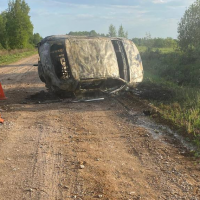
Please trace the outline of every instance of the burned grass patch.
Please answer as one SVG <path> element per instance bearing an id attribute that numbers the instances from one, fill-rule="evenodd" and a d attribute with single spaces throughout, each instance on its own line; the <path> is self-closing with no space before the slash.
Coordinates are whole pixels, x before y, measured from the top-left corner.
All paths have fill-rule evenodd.
<path id="1" fill-rule="evenodd" d="M 23 103 L 40 103 L 38 104 L 42 103 L 59 102 L 63 100 L 58 96 L 57 96 L 53 93 L 44 91 L 44 90 L 41 91 L 36 93 L 28 96 Z"/>
<path id="2" fill-rule="evenodd" d="M 143 99 L 152 101 L 167 102 L 171 102 L 174 98 L 176 94 L 175 91 L 170 88 L 168 88 L 162 85 L 158 85 L 153 83 L 148 82 L 144 82 L 140 84 L 139 84 L 137 88 L 133 89 L 132 92 L 138 96 Z"/>

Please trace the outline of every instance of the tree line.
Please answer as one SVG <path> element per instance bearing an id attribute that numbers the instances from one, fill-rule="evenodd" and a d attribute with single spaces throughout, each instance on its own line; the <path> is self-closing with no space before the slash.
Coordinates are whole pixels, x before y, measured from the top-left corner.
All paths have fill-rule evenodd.
<path id="1" fill-rule="evenodd" d="M 150 34 L 145 34 L 147 35 L 143 38 L 133 38 L 132 41 L 138 46 L 145 46 L 149 48 L 173 48 L 177 47 L 177 40 L 170 37 L 164 38 L 152 38 Z"/>
<path id="2" fill-rule="evenodd" d="M 8 9 L 7 9 L 0 14 L 0 49 L 20 49 L 33 47 L 35 45 L 41 40 L 41 37 L 39 33 L 34 33 L 33 35 L 33 25 L 30 19 L 29 12 L 30 12 L 30 8 L 27 3 L 23 0 L 10 0 L 8 4 Z"/>
<path id="3" fill-rule="evenodd" d="M 30 8 L 27 3 L 23 0 L 10 0 L 8 4 L 8 8 L 4 11 L 0 13 L 0 49 L 19 49 L 31 47 L 35 45 L 42 39 L 39 33 L 33 33 L 33 25 L 30 18 L 29 11 L 30 13 Z M 178 25 L 178 40 L 169 37 L 164 39 L 162 38 L 152 38 L 150 34 L 146 34 L 145 38 L 133 38 L 132 40 L 136 45 L 140 46 L 155 47 L 159 48 L 166 47 L 175 47 L 177 44 L 181 51 L 190 54 L 194 54 L 199 55 L 200 49 L 200 0 L 196 0 L 185 12 Z M 94 30 L 90 31 L 69 32 L 68 35 L 92 36 L 115 37 L 123 37 L 128 38 L 128 32 L 124 30 L 122 24 L 117 30 L 115 26 L 111 24 L 108 29 L 108 34 L 98 33 Z"/>
<path id="4" fill-rule="evenodd" d="M 142 38 L 134 38 L 132 39 L 135 44 L 139 46 L 155 47 L 159 48 L 164 47 L 177 47 L 189 60 L 193 59 L 194 60 L 199 59 L 200 49 L 200 0 L 196 0 L 193 4 L 190 5 L 188 9 L 187 8 L 183 16 L 178 24 L 178 38 L 176 39 L 169 38 L 169 37 L 165 39 L 159 38 L 151 38 L 150 34 L 147 34 L 146 37 Z"/>
<path id="5" fill-rule="evenodd" d="M 102 33 L 101 34 L 96 32 L 95 30 L 90 30 L 92 31 L 79 31 L 75 32 L 71 31 L 66 35 L 79 36 L 99 36 L 106 37 L 106 35 Z"/>
<path id="6" fill-rule="evenodd" d="M 81 36 L 93 36 L 108 37 L 123 37 L 128 38 L 128 34 L 127 30 L 125 33 L 123 26 L 121 25 L 118 30 L 118 34 L 117 35 L 117 31 L 115 26 L 111 24 L 109 27 L 108 33 L 106 34 L 102 33 L 98 33 L 94 30 L 88 31 L 79 31 L 75 32 L 71 31 L 66 35 Z"/>
<path id="7" fill-rule="evenodd" d="M 143 38 L 133 38 L 132 41 L 138 46 L 145 46 L 149 48 L 172 48 L 177 46 L 177 40 L 169 37 L 165 38 L 152 38 L 150 33 L 146 33 L 146 36 Z M 80 31 L 74 32 L 70 31 L 67 35 L 80 36 L 91 36 L 110 37 L 121 37 L 128 38 L 128 32 L 124 30 L 123 26 L 121 25 L 118 30 L 118 32 L 115 26 L 111 24 L 108 29 L 108 33 L 106 34 L 102 33 L 98 33 L 94 30 L 88 31 Z"/>

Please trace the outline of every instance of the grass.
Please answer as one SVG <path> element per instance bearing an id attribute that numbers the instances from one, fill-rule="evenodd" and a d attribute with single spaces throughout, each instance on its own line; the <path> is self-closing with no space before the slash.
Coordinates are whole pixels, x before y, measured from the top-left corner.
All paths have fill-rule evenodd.
<path id="1" fill-rule="evenodd" d="M 144 79 L 143 86 L 149 88 L 149 92 L 152 92 L 152 88 L 157 88 L 153 92 L 153 94 L 151 94 L 156 96 L 152 98 L 151 97 L 147 99 L 155 106 L 159 109 L 160 113 L 164 119 L 172 122 L 179 131 L 182 134 L 188 138 L 191 138 L 196 145 L 198 149 L 196 155 L 200 156 L 200 89 L 179 86 L 174 84 L 167 81 L 166 82 L 162 80 L 158 77 L 154 78 L 155 76 L 154 74 L 151 78 L 147 77 Z M 163 99 L 162 97 L 163 93 L 165 95 Z M 162 89 L 162 92 L 158 91 Z"/>
<path id="2" fill-rule="evenodd" d="M 10 50 L 12 51 L 2 50 L 0 52 L 0 65 L 4 65 L 12 63 L 17 61 L 21 59 L 32 55 L 37 54 L 37 50 L 35 49 L 22 49 L 18 50 Z"/>
<path id="3" fill-rule="evenodd" d="M 147 52 L 142 53 L 143 64 L 144 68 L 144 80 L 141 87 L 147 87 L 147 91 L 154 93 L 146 96 L 146 97 L 154 106 L 158 107 L 160 111 L 163 118 L 170 121 L 183 132 L 191 138 L 198 147 L 198 150 L 195 155 L 200 157 L 200 101 L 199 74 L 199 60 L 191 61 L 184 58 L 181 54 L 176 52 L 169 49 L 161 50 L 157 50 L 157 54 L 155 51 Z M 160 98 L 164 95 L 164 98 Z"/>
<path id="4" fill-rule="evenodd" d="M 142 53 L 146 51 L 147 49 L 147 47 L 145 46 L 137 46 L 138 49 L 140 53 Z"/>
<path id="5" fill-rule="evenodd" d="M 158 51 L 165 54 L 165 53 L 169 53 L 174 52 L 174 48 L 151 48 L 151 51 L 155 52 Z M 138 49 L 140 53 L 142 53 L 146 52 L 148 48 L 145 46 L 137 46 Z"/>

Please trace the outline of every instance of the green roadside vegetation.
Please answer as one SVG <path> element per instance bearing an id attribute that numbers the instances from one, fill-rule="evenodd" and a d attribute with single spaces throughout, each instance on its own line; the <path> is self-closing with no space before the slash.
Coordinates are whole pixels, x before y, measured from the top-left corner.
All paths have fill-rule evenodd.
<path id="1" fill-rule="evenodd" d="M 158 49 L 147 49 L 141 52 L 143 62 L 144 70 L 144 80 L 140 87 L 141 88 L 145 88 L 146 92 L 148 90 L 151 94 L 144 97 L 149 100 L 152 104 L 158 108 L 162 117 L 167 120 L 172 122 L 179 131 L 179 133 L 183 133 L 186 137 L 193 141 L 197 146 L 199 151 L 195 152 L 195 156 L 200 156 L 200 86 L 200 58 L 193 56 L 186 56 L 186 54 L 174 49 L 156 48 Z"/>
<path id="2" fill-rule="evenodd" d="M 174 52 L 174 48 L 170 47 L 166 47 L 160 48 L 153 47 L 149 49 L 151 50 L 149 51 L 155 52 L 166 53 L 170 53 Z M 148 51 L 148 47 L 144 46 L 137 46 L 138 49 L 140 53 L 144 53 L 144 52 Z"/>
<path id="3" fill-rule="evenodd" d="M 33 48 L 34 49 L 22 49 L 6 51 L 7 50 L 1 50 L 0 53 L 0 66 L 3 65 L 9 64 L 15 62 L 16 62 L 21 59 L 24 58 L 29 57 L 29 56 L 37 54 L 37 50 Z"/>

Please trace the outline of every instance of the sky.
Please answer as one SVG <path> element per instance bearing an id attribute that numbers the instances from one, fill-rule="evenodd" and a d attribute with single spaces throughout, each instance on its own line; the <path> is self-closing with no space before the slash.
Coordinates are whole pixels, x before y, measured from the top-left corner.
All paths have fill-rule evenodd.
<path id="1" fill-rule="evenodd" d="M 103 33 L 107 34 L 110 24 L 113 24 L 117 30 L 121 24 L 127 32 L 130 39 L 137 37 L 145 37 L 146 33 L 150 33 L 152 37 L 159 37 L 164 38 L 168 37 L 177 38 L 177 26 L 185 11 L 195 0 L 25 0 L 31 9 L 30 12 L 31 20 L 34 26 L 34 33 L 39 33 L 43 37 L 51 35 L 57 35 L 69 33 L 71 31 L 89 31 L 94 30 L 99 33 Z M 9 0 L 0 0 L 0 12 L 7 9 Z"/>

